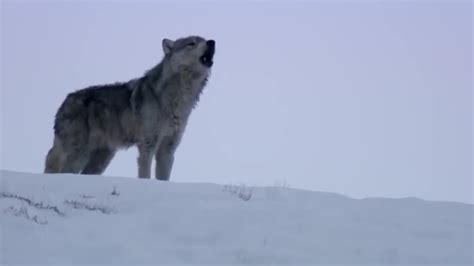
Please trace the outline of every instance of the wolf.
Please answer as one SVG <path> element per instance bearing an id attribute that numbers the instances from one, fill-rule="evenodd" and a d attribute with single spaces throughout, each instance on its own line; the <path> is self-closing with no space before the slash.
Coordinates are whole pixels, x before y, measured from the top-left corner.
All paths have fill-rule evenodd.
<path id="1" fill-rule="evenodd" d="M 169 180 L 174 158 L 174 154 L 183 136 L 190 114 L 197 103 L 210 75 L 215 51 L 215 41 L 198 36 L 191 36 L 175 40 L 163 39 L 162 44 L 164 55 L 161 61 L 142 76 L 125 82 L 88 87 L 69 94 L 57 111 L 54 123 L 54 144 L 47 154 L 44 173 L 63 173 L 102 174 L 118 150 L 136 145 L 138 149 L 138 178 L 150 178 L 153 156 L 156 161 L 155 177 L 160 180 Z"/>

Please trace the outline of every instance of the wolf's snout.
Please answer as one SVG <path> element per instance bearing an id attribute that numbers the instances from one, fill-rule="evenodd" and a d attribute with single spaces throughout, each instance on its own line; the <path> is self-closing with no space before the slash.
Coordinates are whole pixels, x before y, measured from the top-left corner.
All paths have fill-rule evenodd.
<path id="1" fill-rule="evenodd" d="M 206 66 L 210 68 L 213 64 L 213 58 L 215 50 L 215 41 L 213 40 L 209 40 L 205 43 L 207 44 L 207 48 L 206 50 L 200 59 L 201 63 Z"/>
<path id="2" fill-rule="evenodd" d="M 215 41 L 213 40 L 208 40 L 207 43 L 208 49 L 210 49 L 214 50 L 215 48 Z"/>

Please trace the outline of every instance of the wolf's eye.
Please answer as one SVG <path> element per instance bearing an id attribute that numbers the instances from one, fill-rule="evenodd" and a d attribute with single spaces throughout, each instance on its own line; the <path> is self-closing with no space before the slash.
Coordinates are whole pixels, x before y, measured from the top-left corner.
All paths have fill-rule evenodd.
<path id="1" fill-rule="evenodd" d="M 196 45 L 196 42 L 190 42 L 192 43 L 188 43 L 187 46 L 188 47 L 192 48 L 193 47 Z"/>

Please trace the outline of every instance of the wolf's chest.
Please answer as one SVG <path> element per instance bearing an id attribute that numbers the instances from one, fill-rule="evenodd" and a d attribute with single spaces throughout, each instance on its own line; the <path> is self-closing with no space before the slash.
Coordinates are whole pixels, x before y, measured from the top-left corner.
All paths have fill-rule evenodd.
<path id="1" fill-rule="evenodd" d="M 187 119 L 184 117 L 174 114 L 168 114 L 157 121 L 155 131 L 156 129 L 156 134 L 164 137 L 165 136 L 175 135 L 176 133 L 183 132 L 187 123 Z"/>

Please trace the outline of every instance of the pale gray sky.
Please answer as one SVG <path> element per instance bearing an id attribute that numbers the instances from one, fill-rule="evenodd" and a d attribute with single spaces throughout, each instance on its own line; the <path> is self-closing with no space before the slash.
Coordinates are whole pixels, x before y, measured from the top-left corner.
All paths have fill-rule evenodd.
<path id="1" fill-rule="evenodd" d="M 210 3 L 110 2 L 8 2 L 2 1 L 1 114 L 1 168 L 29 172 L 42 172 L 45 155 L 52 144 L 54 113 L 69 92 L 91 85 L 127 80 L 139 76 L 162 58 L 161 40 L 195 34 L 217 40 L 217 51 L 212 77 L 193 115 L 178 153 L 171 181 L 182 182 L 245 183 L 249 185 L 271 185 L 286 181 L 291 187 L 341 193 L 354 197 L 378 196 L 389 197 L 420 197 L 425 199 L 473 202 L 472 149 L 472 2 L 382 1 L 284 3 L 280 2 Z M 136 177 L 136 148 L 118 153 L 105 175 Z"/>

